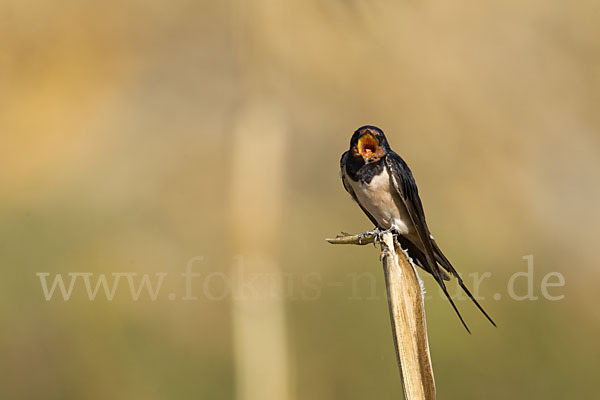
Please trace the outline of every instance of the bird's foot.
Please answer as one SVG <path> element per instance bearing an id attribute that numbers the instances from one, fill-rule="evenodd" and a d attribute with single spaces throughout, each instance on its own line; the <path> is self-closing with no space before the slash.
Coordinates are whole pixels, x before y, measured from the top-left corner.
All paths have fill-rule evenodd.
<path id="1" fill-rule="evenodd" d="M 387 233 L 391 233 L 394 237 L 394 241 L 395 239 L 395 235 L 397 234 L 396 230 L 393 227 L 386 230 L 377 229 L 377 231 L 375 234 L 374 242 L 372 243 L 376 244 L 378 242 L 383 242 L 383 235 Z"/>
<path id="2" fill-rule="evenodd" d="M 374 246 L 378 243 L 383 242 L 383 235 L 387 233 L 392 233 L 392 235 L 398 235 L 397 231 L 393 227 L 389 229 L 383 230 L 377 227 L 375 229 L 361 233 L 357 235 L 359 239 L 359 244 L 362 244 L 362 240 L 369 238 L 371 238 L 374 240 L 372 242 Z"/>
<path id="3" fill-rule="evenodd" d="M 380 231 L 380 229 L 379 228 L 375 228 L 375 229 L 361 233 L 360 233 L 357 235 L 359 239 L 359 244 L 362 244 L 362 240 L 367 238 L 374 237 L 374 241 L 373 242 L 374 244 L 377 239 L 377 237 Z"/>

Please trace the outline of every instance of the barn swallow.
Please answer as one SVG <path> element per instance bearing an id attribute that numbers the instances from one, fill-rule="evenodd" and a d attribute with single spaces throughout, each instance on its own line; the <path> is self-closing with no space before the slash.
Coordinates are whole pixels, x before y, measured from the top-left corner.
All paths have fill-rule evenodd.
<path id="1" fill-rule="evenodd" d="M 496 324 L 471 294 L 458 273 L 442 252 L 431 234 L 427 225 L 423 208 L 412 173 L 405 161 L 396 153 L 392 151 L 382 130 L 374 126 L 367 125 L 356 130 L 351 138 L 349 150 L 342 155 L 340 162 L 342 181 L 345 189 L 375 226 L 375 230 L 364 233 L 379 236 L 384 232 L 392 232 L 400 244 L 418 266 L 432 275 L 443 291 L 466 330 L 470 331 L 448 292 L 444 281 L 450 281 L 450 275 L 454 276 L 463 290 L 490 322 L 496 327 Z"/>

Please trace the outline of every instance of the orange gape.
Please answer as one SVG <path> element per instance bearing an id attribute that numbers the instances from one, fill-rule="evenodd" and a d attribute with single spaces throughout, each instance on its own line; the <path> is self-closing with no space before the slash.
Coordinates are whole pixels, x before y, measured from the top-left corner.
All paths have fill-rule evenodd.
<path id="1" fill-rule="evenodd" d="M 366 158 L 370 158 L 376 152 L 378 147 L 378 142 L 371 134 L 367 134 L 359 139 L 358 146 L 359 153 Z"/>

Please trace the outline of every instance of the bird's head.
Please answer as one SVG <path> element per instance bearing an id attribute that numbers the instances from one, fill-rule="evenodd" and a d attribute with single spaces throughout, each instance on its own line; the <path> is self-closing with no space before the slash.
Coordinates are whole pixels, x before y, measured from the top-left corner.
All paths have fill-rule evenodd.
<path id="1" fill-rule="evenodd" d="M 356 159 L 362 159 L 365 164 L 373 163 L 378 161 L 388 153 L 389 147 L 385 136 L 382 130 L 374 126 L 367 125 L 356 130 L 353 135 L 350 142 L 350 154 Z"/>

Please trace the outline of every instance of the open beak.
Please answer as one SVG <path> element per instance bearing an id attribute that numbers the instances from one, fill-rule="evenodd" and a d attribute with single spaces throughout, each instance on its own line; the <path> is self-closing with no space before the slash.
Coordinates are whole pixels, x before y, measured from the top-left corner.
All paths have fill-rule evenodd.
<path id="1" fill-rule="evenodd" d="M 358 149 L 359 153 L 363 158 L 366 161 L 372 157 L 376 153 L 379 146 L 377 139 L 373 136 L 368 133 L 361 137 L 358 141 Z"/>

